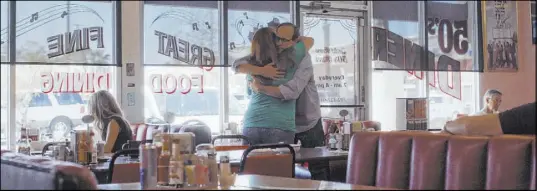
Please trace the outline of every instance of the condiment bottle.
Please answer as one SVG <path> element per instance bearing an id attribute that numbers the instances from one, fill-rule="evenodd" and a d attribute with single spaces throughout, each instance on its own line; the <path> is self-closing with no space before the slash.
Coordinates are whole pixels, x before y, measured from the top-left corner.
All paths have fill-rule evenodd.
<path id="1" fill-rule="evenodd" d="M 171 159 L 169 148 L 169 136 L 167 136 L 163 134 L 162 137 L 162 150 L 158 160 L 157 169 L 157 184 L 160 185 L 167 185 L 169 181 L 169 175 L 170 157 Z"/>
<path id="2" fill-rule="evenodd" d="M 183 187 L 185 182 L 184 179 L 184 158 L 182 154 L 181 155 L 180 140 L 175 138 L 172 142 L 172 155 L 170 159 L 169 170 L 169 184 L 178 187 Z"/>
<path id="3" fill-rule="evenodd" d="M 196 160 L 185 160 L 185 169 L 184 169 L 186 181 L 185 186 L 193 187 L 196 186 L 195 166 L 194 161 Z M 195 155 L 192 155 L 191 159 L 195 159 L 196 158 Z"/>
<path id="4" fill-rule="evenodd" d="M 208 172 L 207 157 L 202 154 L 198 155 L 197 156 L 197 162 L 195 165 L 195 184 L 198 186 L 204 186 L 208 184 L 209 174 Z"/>
<path id="5" fill-rule="evenodd" d="M 148 173 L 148 151 L 149 153 L 148 149 L 145 144 L 140 144 L 139 148 L 140 168 L 140 185 L 142 190 L 147 189 L 149 188 Z"/>
<path id="6" fill-rule="evenodd" d="M 148 177 L 149 185 L 149 189 L 153 189 L 156 188 L 157 182 L 157 168 L 158 160 L 157 149 L 154 145 L 150 144 L 147 146 L 149 147 L 148 164 L 148 172 L 149 176 Z"/>
<path id="7" fill-rule="evenodd" d="M 216 152 L 214 146 L 211 144 L 199 144 L 196 148 L 196 154 L 199 159 L 200 159 L 200 163 L 201 167 L 202 171 L 196 171 L 196 175 L 201 178 L 202 178 L 201 182 L 203 182 L 203 185 L 216 186 L 218 183 L 218 168 L 216 160 Z M 198 174 L 199 173 L 197 172 L 201 173 L 203 174 Z"/>
<path id="8" fill-rule="evenodd" d="M 220 176 L 226 176 L 226 177 L 231 175 L 231 170 L 229 158 L 228 156 L 221 156 L 220 159 Z"/>
<path id="9" fill-rule="evenodd" d="M 207 163 L 209 170 L 209 186 L 217 186 L 218 184 L 218 165 L 216 159 L 216 154 L 214 151 L 208 153 Z"/>

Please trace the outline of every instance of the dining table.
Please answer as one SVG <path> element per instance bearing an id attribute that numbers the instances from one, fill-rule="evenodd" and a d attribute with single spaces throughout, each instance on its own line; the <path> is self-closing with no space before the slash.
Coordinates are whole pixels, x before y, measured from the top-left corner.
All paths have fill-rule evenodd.
<path id="1" fill-rule="evenodd" d="M 358 185 L 337 182 L 325 181 L 280 177 L 257 175 L 237 175 L 237 176 L 233 184 L 229 187 L 205 187 L 201 189 L 213 190 L 398 190 L 393 188 L 385 188 L 372 186 Z M 133 183 L 107 184 L 98 184 L 98 190 L 141 190 L 141 186 L 139 182 Z M 157 187 L 156 189 L 168 190 L 174 188 L 164 187 Z M 184 188 L 187 189 L 199 189 L 201 188 Z"/>
<path id="2" fill-rule="evenodd" d="M 295 162 L 300 163 L 318 161 L 325 161 L 346 160 L 348 156 L 348 152 L 339 150 L 331 150 L 325 147 L 317 147 L 315 148 L 302 148 L 295 152 Z M 105 161 L 95 164 L 88 165 L 89 169 L 94 172 L 100 184 L 106 182 L 106 178 L 109 170 L 109 161 Z M 244 152 L 244 150 L 235 150 L 231 151 L 217 151 L 217 160 L 223 155 L 227 155 L 229 158 L 231 167 L 236 171 L 239 168 L 241 159 Z M 126 164 L 139 163 L 138 158 L 132 158 L 127 156 L 123 156 L 116 159 L 115 164 Z"/>

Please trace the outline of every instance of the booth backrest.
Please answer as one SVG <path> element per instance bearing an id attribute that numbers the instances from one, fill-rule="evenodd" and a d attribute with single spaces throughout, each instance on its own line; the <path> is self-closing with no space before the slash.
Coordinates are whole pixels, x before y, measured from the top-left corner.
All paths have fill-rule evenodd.
<path id="1" fill-rule="evenodd" d="M 520 189 L 536 189 L 536 170 L 535 136 L 523 136 L 505 135 L 493 137 L 460 136 L 425 132 L 398 131 L 400 132 L 360 132 L 353 135 L 351 142 L 347 170 L 347 183 L 403 189 Z"/>
<path id="2" fill-rule="evenodd" d="M 2 166 L 1 181 L 2 179 L 2 189 L 20 189 L 24 190 L 29 189 L 62 189 L 97 190 L 97 180 L 94 175 L 89 169 L 74 163 L 54 160 L 41 156 L 30 156 L 5 150 L 2 150 L 1 154 Z"/>

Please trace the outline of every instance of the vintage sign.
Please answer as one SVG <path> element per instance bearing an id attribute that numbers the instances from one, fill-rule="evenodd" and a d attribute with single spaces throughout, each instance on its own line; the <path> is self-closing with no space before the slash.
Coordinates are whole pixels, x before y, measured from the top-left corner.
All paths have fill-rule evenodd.
<path id="1" fill-rule="evenodd" d="M 214 51 L 206 47 L 201 47 L 195 44 L 191 44 L 191 43 L 178 37 L 171 35 L 155 30 L 155 35 L 158 36 L 158 53 L 166 56 L 171 57 L 174 59 L 190 65 L 197 66 L 207 71 L 212 71 L 215 61 Z"/>
<path id="2" fill-rule="evenodd" d="M 92 93 L 97 90 L 108 89 L 110 88 L 110 73 L 81 73 L 59 72 L 41 72 L 41 91 L 44 93 L 51 93 L 49 92 L 58 93 Z"/>
<path id="3" fill-rule="evenodd" d="M 489 72 L 501 71 L 506 72 L 514 72 L 518 71 L 517 52 L 518 39 L 517 36 L 517 8 L 516 10 L 517 2 L 515 1 L 486 1 L 482 3 L 483 9 L 483 28 L 484 48 L 483 46 L 485 64 Z"/>
<path id="4" fill-rule="evenodd" d="M 68 54 L 79 51 L 90 49 L 90 41 L 95 41 L 97 45 L 95 46 L 98 48 L 104 48 L 103 35 L 103 27 L 91 27 L 87 28 L 77 29 L 72 32 L 67 32 L 64 34 L 58 34 L 47 38 L 48 48 L 50 52 L 48 54 L 48 58 L 53 58 L 59 56 Z"/>
<path id="5" fill-rule="evenodd" d="M 428 76 L 431 80 L 434 88 L 434 82 L 438 82 L 441 91 L 457 99 L 461 99 L 461 90 L 462 86 L 461 81 L 461 62 L 446 55 L 440 55 L 437 62 L 435 58 L 436 55 L 432 52 L 423 48 L 423 47 L 388 30 L 376 27 L 372 27 L 373 37 L 373 60 L 383 61 L 392 65 L 393 69 L 401 69 L 409 71 L 430 71 Z M 426 62 L 422 62 L 423 58 L 427 58 Z"/>
<path id="6" fill-rule="evenodd" d="M 321 105 L 356 105 L 355 94 L 355 80 L 354 76 L 356 64 L 355 44 L 349 44 L 344 46 L 333 46 L 317 48 L 314 48 L 310 53 L 314 65 L 315 83 L 319 93 Z"/>
<path id="7" fill-rule="evenodd" d="M 151 74 L 149 79 L 149 83 L 151 84 L 153 93 L 162 93 L 173 94 L 177 91 L 183 94 L 187 94 L 194 88 L 198 89 L 197 93 L 204 93 L 203 88 L 203 75 L 195 74 L 188 76 L 184 74 L 177 76 L 170 74 Z"/>

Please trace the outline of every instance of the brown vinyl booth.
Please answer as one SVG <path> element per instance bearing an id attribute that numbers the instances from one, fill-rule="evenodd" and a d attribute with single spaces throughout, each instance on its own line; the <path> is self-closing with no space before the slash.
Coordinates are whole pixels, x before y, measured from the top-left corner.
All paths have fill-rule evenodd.
<path id="1" fill-rule="evenodd" d="M 14 189 L 27 190 L 41 189 L 50 190 L 97 190 L 97 180 L 92 172 L 88 168 L 74 163 L 54 160 L 41 156 L 31 156 L 6 150 L 1 150 L 1 185 L 2 189 L 10 190 Z"/>
<path id="2" fill-rule="evenodd" d="M 463 189 L 530 189 L 535 190 L 536 186 L 536 150 L 535 136 L 524 136 L 506 135 L 491 137 L 471 136 L 463 136 L 422 132 L 398 131 L 400 132 L 359 132 L 352 136 L 347 169 L 347 183 L 374 186 L 404 189 L 444 189 L 448 190 Z"/>

